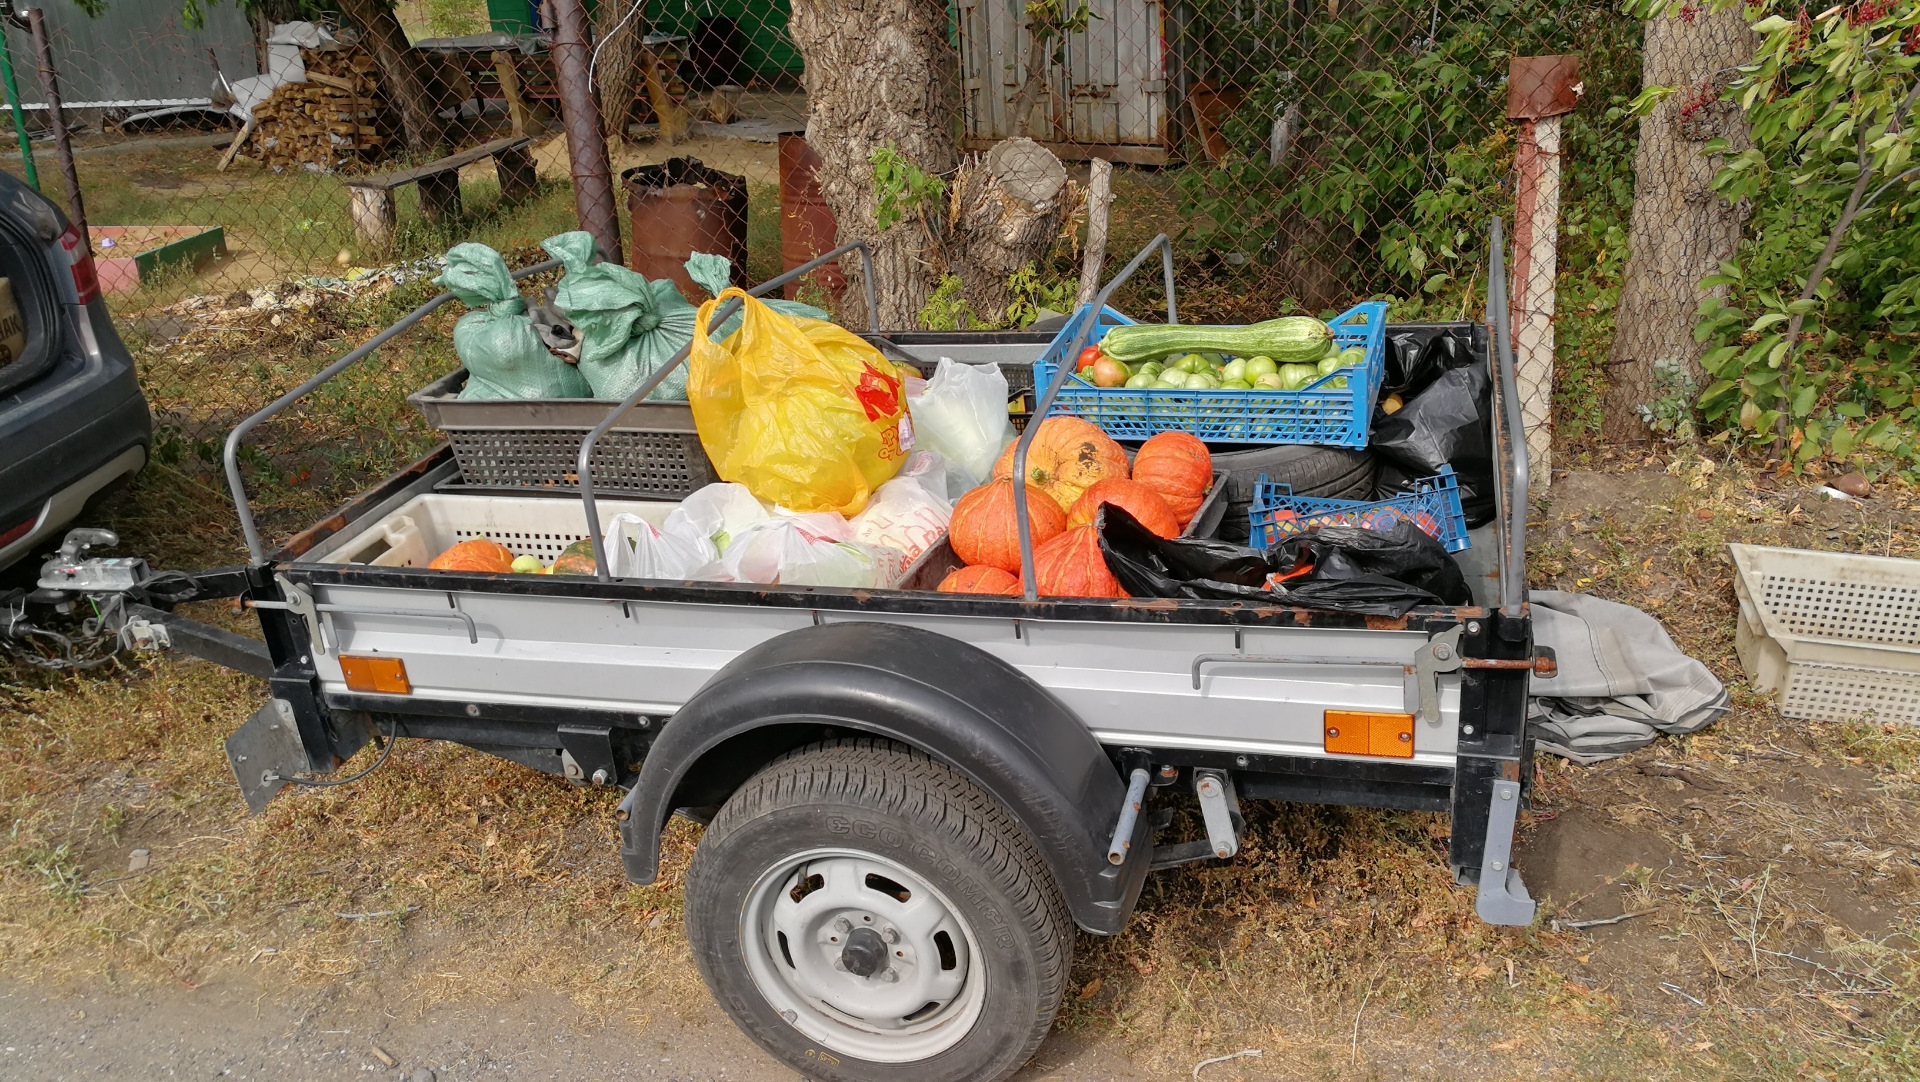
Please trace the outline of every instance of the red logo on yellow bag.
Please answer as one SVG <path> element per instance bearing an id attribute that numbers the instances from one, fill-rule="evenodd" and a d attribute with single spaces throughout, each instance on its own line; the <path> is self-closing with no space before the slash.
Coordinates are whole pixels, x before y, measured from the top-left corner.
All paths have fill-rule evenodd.
<path id="1" fill-rule="evenodd" d="M 863 407 L 869 421 L 875 421 L 884 416 L 891 416 L 899 412 L 899 378 L 879 372 L 870 362 L 862 361 L 864 370 L 855 389 L 856 397 Z"/>

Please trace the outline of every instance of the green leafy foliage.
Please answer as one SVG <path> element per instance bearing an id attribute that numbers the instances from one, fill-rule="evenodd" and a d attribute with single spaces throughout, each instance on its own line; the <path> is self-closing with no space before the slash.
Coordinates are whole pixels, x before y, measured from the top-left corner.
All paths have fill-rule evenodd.
<path id="1" fill-rule="evenodd" d="M 1910 470 L 1920 456 L 1920 226 L 1915 217 L 1920 171 L 1913 170 L 1914 96 L 1920 85 L 1920 2 L 1872 0 L 1820 12 L 1790 4 L 1751 4 L 1744 9 L 1762 39 L 1752 64 L 1742 69 L 1727 91 L 1749 119 L 1752 146 L 1731 156 L 1712 182 L 1716 193 L 1752 208 L 1737 256 L 1701 284 L 1725 293 L 1702 301 L 1695 337 L 1707 348 L 1701 360 L 1710 378 L 1699 403 L 1718 440 L 1771 444 L 1782 439 L 1796 464 L 1827 456 L 1842 460 L 1865 449 L 1902 458 Z M 1809 291 L 1807 283 L 1831 242 L 1832 258 Z M 1858 211 L 1840 229 L 1853 201 Z M 1797 318 L 1798 339 L 1788 341 Z"/>
<path id="2" fill-rule="evenodd" d="M 924 218 L 926 208 L 931 205 L 936 207 L 946 193 L 946 182 L 940 177 L 923 171 L 888 143 L 874 149 L 869 156 L 877 202 L 875 217 L 877 231 L 884 232 L 911 215 Z"/>

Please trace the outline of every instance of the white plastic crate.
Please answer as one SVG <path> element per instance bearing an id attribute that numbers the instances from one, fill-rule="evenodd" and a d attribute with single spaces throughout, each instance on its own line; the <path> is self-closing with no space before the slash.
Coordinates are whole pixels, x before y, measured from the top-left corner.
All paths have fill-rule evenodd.
<path id="1" fill-rule="evenodd" d="M 1780 710 L 1785 717 L 1822 720 L 1874 719 L 1920 723 L 1920 561 L 1829 552 L 1736 545 L 1728 546 L 1737 570 L 1735 585 L 1740 608 L 1735 645 L 1746 673 L 1757 690 L 1778 691 Z"/>
<path id="2" fill-rule="evenodd" d="M 426 567 L 435 556 L 461 541 L 485 537 L 505 546 L 517 556 L 533 554 L 549 565 L 566 547 L 587 537 L 581 501 L 572 499 L 431 493 L 420 495 L 320 558 L 327 563 L 360 563 L 381 566 Z M 613 516 L 628 511 L 659 527 L 678 502 L 596 500 L 602 531 Z"/>

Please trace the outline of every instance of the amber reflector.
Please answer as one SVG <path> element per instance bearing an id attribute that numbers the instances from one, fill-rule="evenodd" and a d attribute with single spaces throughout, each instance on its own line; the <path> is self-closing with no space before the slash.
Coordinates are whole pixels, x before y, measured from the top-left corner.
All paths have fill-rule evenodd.
<path id="1" fill-rule="evenodd" d="M 1411 758 L 1414 751 L 1412 714 L 1329 710 L 1324 713 L 1324 749 L 1329 753 L 1381 757 Z"/>
<path id="2" fill-rule="evenodd" d="M 394 694 L 411 694 L 411 687 L 403 661 L 396 657 L 340 655 L 340 661 L 346 685 L 352 691 Z"/>

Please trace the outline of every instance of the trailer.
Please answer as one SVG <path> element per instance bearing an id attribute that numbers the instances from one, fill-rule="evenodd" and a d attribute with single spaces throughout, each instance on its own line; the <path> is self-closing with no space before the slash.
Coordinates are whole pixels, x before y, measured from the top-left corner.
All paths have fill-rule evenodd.
<path id="1" fill-rule="evenodd" d="M 1232 860 L 1240 845 L 1242 801 L 1269 800 L 1447 812 L 1451 819 L 1450 864 L 1487 922 L 1527 926 L 1536 910 L 1510 860 L 1515 818 L 1528 797 L 1532 748 L 1525 725 L 1529 675 L 1552 672 L 1552 655 L 1534 646 L 1524 580 L 1526 472 L 1496 222 L 1489 290 L 1495 326 L 1447 325 L 1495 375 L 1498 595 L 1491 604 L 1370 617 L 1239 601 L 966 596 L 931 592 L 946 567 L 936 553 L 902 589 L 859 590 L 612 578 L 602 551 L 594 577 L 430 571 L 426 560 L 456 539 L 486 535 L 520 552 L 553 553 L 628 511 L 658 524 L 672 502 L 595 496 L 593 444 L 653 387 L 643 385 L 582 442 L 577 492 L 486 494 L 461 489 L 458 465 L 444 445 L 269 552 L 249 509 L 238 453 L 251 429 L 378 349 L 447 299 L 440 296 L 237 427 L 225 461 L 252 560 L 142 593 L 142 571 L 88 558 L 81 536 L 42 585 L 111 598 L 125 642 L 186 650 L 265 677 L 269 698 L 226 742 L 232 770 L 251 809 L 297 787 L 346 783 L 380 766 L 398 739 L 450 740 L 613 795 L 625 875 L 643 885 L 658 875 L 661 830 L 675 814 L 706 826 L 686 878 L 686 921 L 695 959 L 715 998 L 750 1037 L 813 1079 L 1000 1079 L 1020 1068 L 1046 1035 L 1066 989 L 1075 930 L 1106 936 L 1122 930 L 1149 873 L 1187 862 Z M 244 598 L 258 614 L 264 642 L 223 633 L 169 611 L 187 595 Z M 1207 837 L 1185 844 L 1156 844 L 1155 795 L 1177 792 L 1198 800 Z M 1103 288 L 1095 306 L 1157 251 L 1171 287 L 1171 246 L 1160 237 Z M 940 345 L 922 337 L 870 335 L 883 349 L 918 360 Z M 372 766 L 349 778 L 327 777 L 371 742 L 381 749 Z M 852 244 L 758 288 L 764 293 L 819 264 L 865 248 Z M 1068 372 L 1064 365 L 1033 409 L 1044 417 Z M 977 339 L 970 360 L 1021 343 Z M 1020 473 L 1033 424 L 1015 447 Z"/>

